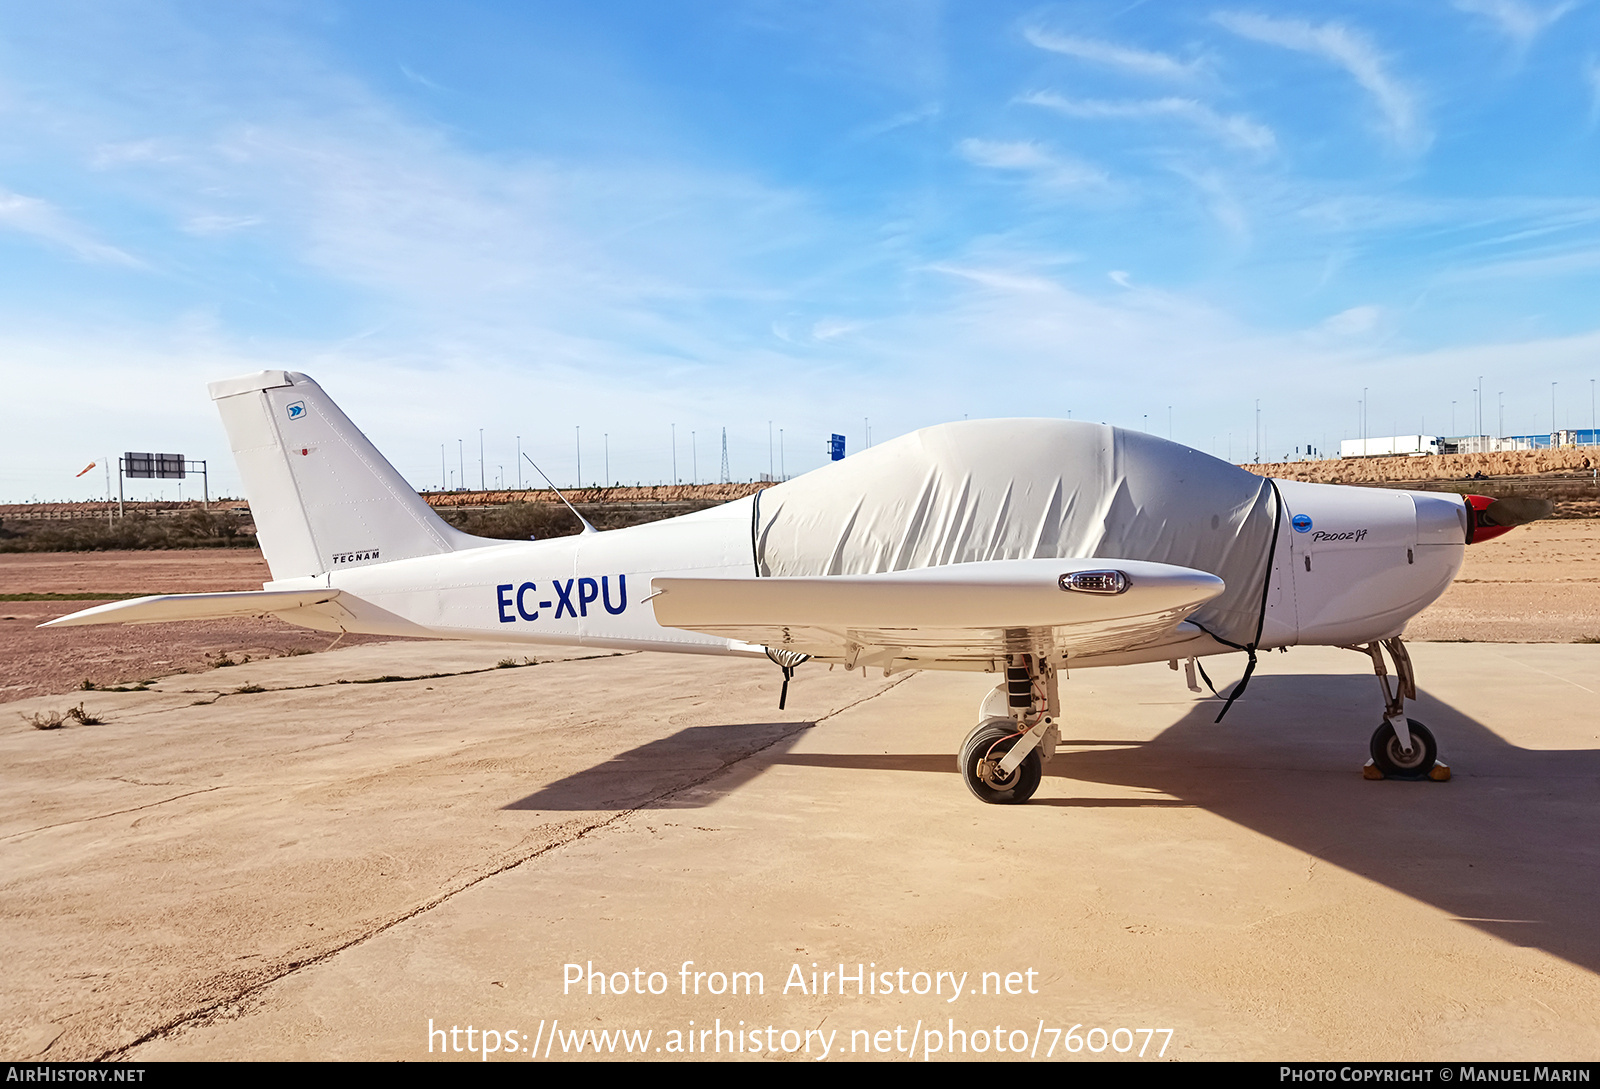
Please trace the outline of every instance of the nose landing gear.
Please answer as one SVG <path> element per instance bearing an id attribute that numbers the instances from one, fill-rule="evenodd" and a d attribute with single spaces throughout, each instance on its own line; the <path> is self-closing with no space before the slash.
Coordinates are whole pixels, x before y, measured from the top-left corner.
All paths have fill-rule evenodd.
<path id="1" fill-rule="evenodd" d="M 1006 683 L 989 694 L 980 707 L 980 724 L 965 738 L 958 755 L 958 768 L 973 795 L 990 804 L 1020 804 L 1029 800 L 1041 783 L 1043 763 L 1051 759 L 1060 735 L 1054 720 L 1060 715 L 1056 668 L 1030 654 L 1009 655 Z"/>
<path id="2" fill-rule="evenodd" d="M 1404 703 L 1406 699 L 1416 700 L 1414 672 L 1410 658 L 1401 638 L 1396 636 L 1382 641 L 1348 648 L 1367 654 L 1372 660 L 1385 700 L 1384 720 L 1373 734 L 1370 744 L 1370 760 L 1363 771 L 1367 778 L 1428 779 L 1444 781 L 1450 778 L 1449 767 L 1437 760 L 1437 744 L 1427 726 L 1405 716 Z M 1396 684 L 1391 688 L 1382 652 L 1386 647 L 1395 665 Z"/>

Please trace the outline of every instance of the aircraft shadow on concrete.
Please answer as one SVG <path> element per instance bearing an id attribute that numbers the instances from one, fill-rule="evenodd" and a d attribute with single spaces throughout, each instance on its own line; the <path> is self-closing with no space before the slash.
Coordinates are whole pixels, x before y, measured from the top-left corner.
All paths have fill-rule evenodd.
<path id="1" fill-rule="evenodd" d="M 1051 771 L 1074 779 L 1155 788 L 1422 901 L 1511 943 L 1541 949 L 1600 972 L 1600 929 L 1595 926 L 1600 864 L 1600 750 L 1531 750 L 1512 745 L 1477 720 L 1421 690 L 1408 712 L 1431 729 L 1455 778 L 1449 783 L 1362 780 L 1359 775 L 1372 731 L 1381 719 L 1373 677 L 1301 675 L 1259 677 L 1221 725 L 1212 722 L 1217 704 L 1205 701 L 1146 746 L 1070 754 Z M 1373 934 L 1375 956 L 1384 954 L 1384 935 Z"/>
<path id="2" fill-rule="evenodd" d="M 568 776 L 502 808 L 509 810 L 581 811 L 638 808 L 667 793 L 712 776 L 762 750 L 785 752 L 814 722 L 784 722 L 694 726 L 615 755 L 601 763 Z M 751 777 L 735 771 L 732 781 L 718 780 L 719 789 L 724 793 Z"/>
<path id="3" fill-rule="evenodd" d="M 1169 795 L 1161 799 L 1036 798 L 1032 806 L 1133 808 L 1189 805 L 1203 809 L 1426 903 L 1510 943 L 1537 948 L 1600 972 L 1600 927 L 1596 927 L 1600 869 L 1600 750 L 1530 750 L 1512 745 L 1470 716 L 1422 691 L 1408 713 L 1431 729 L 1455 778 L 1449 783 L 1364 780 L 1359 773 L 1381 714 L 1375 679 L 1358 675 L 1258 675 L 1222 724 L 1213 723 L 1221 703 L 1205 699 L 1150 742 L 1071 739 L 1072 706 L 1067 707 L 1064 749 L 1045 769 L 1046 791 L 1071 794 L 1070 780 L 1116 785 Z M 914 754 L 878 756 L 810 754 L 778 756 L 778 762 L 850 768 L 940 772 L 970 803 L 951 757 Z M 1373 956 L 1385 956 L 1385 934 L 1374 933 Z M 1106 707 L 1097 704 L 1095 719 L 1104 722 Z"/>
<path id="4" fill-rule="evenodd" d="M 1514 747 L 1475 719 L 1423 692 L 1408 712 L 1431 728 L 1455 777 L 1452 783 L 1365 781 L 1359 773 L 1380 714 L 1375 679 L 1358 675 L 1258 675 L 1221 725 L 1213 722 L 1220 703 L 1204 699 L 1151 741 L 1116 740 L 1102 724 L 1089 741 L 1070 737 L 1073 710 L 1069 702 L 1064 750 L 1045 769 L 1060 798 L 1036 798 L 1030 806 L 1118 808 L 1198 807 L 1428 904 L 1510 943 L 1540 949 L 1600 972 L 1600 928 L 1595 925 L 1600 873 L 1600 750 L 1541 751 Z M 508 805 L 507 809 L 588 810 L 638 807 L 676 788 L 716 776 L 714 794 L 734 792 L 770 764 L 932 774 L 948 777 L 953 804 L 980 805 L 962 787 L 952 754 L 789 753 L 811 722 L 693 726 L 613 757 Z M 1071 780 L 1122 786 L 1167 796 L 1144 799 L 1071 798 Z M 1384 956 L 1385 934 L 1374 933 L 1373 956 Z M 659 804 L 674 807 L 706 803 L 672 798 Z M 1094 718 L 1103 724 L 1108 708 L 1096 704 Z M 735 766 L 763 749 L 763 759 Z"/>

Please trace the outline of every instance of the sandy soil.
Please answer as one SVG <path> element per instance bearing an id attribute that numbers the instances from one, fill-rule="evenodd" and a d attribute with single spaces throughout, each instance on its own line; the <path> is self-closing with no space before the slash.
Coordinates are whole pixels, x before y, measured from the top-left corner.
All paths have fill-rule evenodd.
<path id="1" fill-rule="evenodd" d="M 171 674 L 205 671 L 223 663 L 320 651 L 329 647 L 333 637 L 268 618 L 153 625 L 127 625 L 38 631 L 42 622 L 113 600 L 109 597 L 66 601 L 0 601 L 0 703 L 82 687 L 86 681 L 101 686 L 124 685 Z M 0 553 L 0 594 L 46 593 L 114 595 L 258 590 L 271 576 L 259 551 L 254 549 L 201 549 L 169 552 Z M 375 641 L 369 636 L 344 636 L 340 646 Z"/>
<path id="2" fill-rule="evenodd" d="M 259 589 L 271 576 L 259 549 L 195 549 L 179 551 L 115 551 L 68 553 L 0 553 L 0 594 L 33 593 L 160 593 L 215 592 Z"/>
<path id="3" fill-rule="evenodd" d="M 1408 625 L 1407 638 L 1414 640 L 1457 640 L 1495 642 L 1567 642 L 1600 638 L 1600 519 L 1538 522 L 1468 548 L 1462 571 L 1446 593 Z"/>

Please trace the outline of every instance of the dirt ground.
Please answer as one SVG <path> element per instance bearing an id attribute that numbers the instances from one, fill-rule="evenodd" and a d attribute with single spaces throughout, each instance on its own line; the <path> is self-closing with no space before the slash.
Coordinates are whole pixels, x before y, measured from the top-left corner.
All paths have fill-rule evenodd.
<path id="1" fill-rule="evenodd" d="M 38 630 L 38 624 L 127 595 L 255 590 L 271 577 L 260 551 L 252 549 L 198 549 L 170 552 L 0 553 L 0 595 L 37 594 L 106 594 L 99 598 L 35 601 L 0 600 L 0 703 L 83 687 L 86 681 L 99 686 L 125 685 L 172 674 L 202 672 L 225 663 L 327 650 L 333 637 L 268 618 L 183 623 Z M 344 636 L 340 646 L 372 642 L 375 636 Z"/>
<path id="2" fill-rule="evenodd" d="M 1408 625 L 1406 636 L 1413 641 L 1534 642 L 1566 643 L 1600 638 L 1600 520 L 1541 521 L 1468 548 L 1462 571 L 1444 595 Z"/>
<path id="3" fill-rule="evenodd" d="M 0 554 L 0 593 L 107 594 L 94 600 L 0 601 L 0 703 L 81 688 L 86 680 L 100 686 L 126 685 L 171 674 L 200 672 L 230 662 L 315 652 L 328 648 L 332 637 L 267 618 L 173 624 L 37 630 L 39 623 L 110 600 L 112 595 L 257 589 L 271 576 L 258 550 L 214 549 L 171 552 Z M 1543 521 L 1470 548 L 1461 574 L 1445 596 L 1410 623 L 1407 634 L 1413 641 L 1571 642 L 1600 637 L 1600 520 Z M 376 637 L 344 636 L 341 646 L 372 642 Z"/>

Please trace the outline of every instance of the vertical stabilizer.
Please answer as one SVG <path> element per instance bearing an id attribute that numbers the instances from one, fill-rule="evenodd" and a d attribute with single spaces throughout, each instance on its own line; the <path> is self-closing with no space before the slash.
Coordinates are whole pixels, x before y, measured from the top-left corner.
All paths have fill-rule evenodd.
<path id="1" fill-rule="evenodd" d="M 302 374 L 284 371 L 267 371 L 209 384 L 210 395 L 218 405 L 252 510 L 261 546 L 275 580 L 322 574 L 339 569 L 448 552 L 482 542 L 445 524 L 312 379 Z"/>

